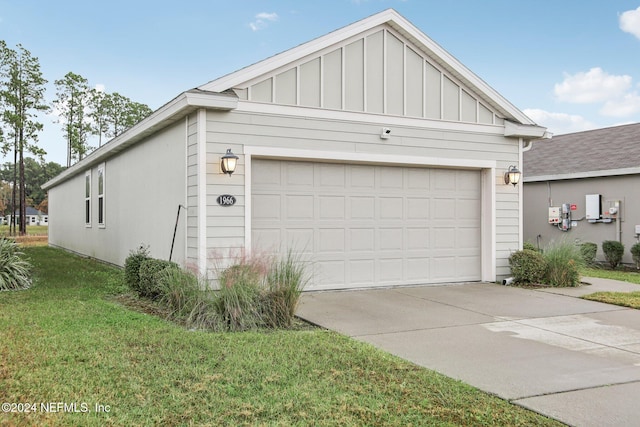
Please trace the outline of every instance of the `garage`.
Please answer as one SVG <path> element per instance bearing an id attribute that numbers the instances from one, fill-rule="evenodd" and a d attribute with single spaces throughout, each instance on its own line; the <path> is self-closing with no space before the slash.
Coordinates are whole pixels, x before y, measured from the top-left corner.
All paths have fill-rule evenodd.
<path id="1" fill-rule="evenodd" d="M 477 170 L 334 163 L 264 159 L 255 158 L 251 166 L 251 234 L 254 247 L 269 252 L 281 252 L 292 249 L 311 263 L 312 278 L 306 289 L 331 289 L 443 283 L 481 280 L 481 173 Z"/>

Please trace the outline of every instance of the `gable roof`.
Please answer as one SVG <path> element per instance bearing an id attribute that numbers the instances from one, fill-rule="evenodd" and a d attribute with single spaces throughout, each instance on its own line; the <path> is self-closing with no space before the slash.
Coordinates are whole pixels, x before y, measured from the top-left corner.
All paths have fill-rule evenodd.
<path id="1" fill-rule="evenodd" d="M 461 63 L 454 57 L 393 9 L 388 9 L 364 19 L 281 53 L 202 85 L 198 89 L 215 92 L 221 92 L 238 87 L 259 77 L 358 35 L 382 25 L 388 25 L 404 37 L 423 53 L 479 96 L 487 104 L 494 108 L 506 119 L 519 124 L 537 126 L 532 120 Z"/>
<path id="2" fill-rule="evenodd" d="M 232 90 L 235 86 L 272 72 L 277 69 L 319 51 L 382 25 L 388 25 L 401 35 L 432 60 L 476 94 L 480 99 L 500 113 L 504 118 L 504 135 L 508 137 L 523 138 L 527 140 L 543 137 L 546 133 L 546 128 L 539 126 L 451 55 L 393 9 L 388 9 L 340 29 L 195 88 L 184 92 L 155 111 L 148 117 L 92 152 L 85 158 L 41 186 L 47 190 L 86 170 L 177 121 L 196 109 L 203 108 L 229 111 L 237 108 L 239 96 Z"/>
<path id="3" fill-rule="evenodd" d="M 555 136 L 550 140 L 540 140 L 533 143 L 532 149 L 523 154 L 524 182 L 530 182 L 634 174 L 640 174 L 640 123 L 632 124 L 587 131 Z"/>

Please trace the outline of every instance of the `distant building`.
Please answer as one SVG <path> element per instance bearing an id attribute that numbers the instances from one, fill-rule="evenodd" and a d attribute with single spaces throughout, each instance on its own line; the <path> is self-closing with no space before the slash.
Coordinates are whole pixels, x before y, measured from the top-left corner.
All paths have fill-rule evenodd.
<path id="1" fill-rule="evenodd" d="M 563 239 L 582 242 L 592 242 L 598 245 L 598 259 L 603 260 L 601 243 L 606 240 L 618 240 L 625 245 L 624 263 L 632 263 L 632 258 L 629 249 L 637 242 L 640 234 L 640 199 L 637 194 L 640 183 L 640 123 L 555 136 L 550 140 L 535 141 L 531 150 L 523 153 L 524 177 L 524 240 L 544 247 L 552 241 Z"/>
<path id="2" fill-rule="evenodd" d="M 32 225 L 37 225 L 48 226 L 48 214 L 42 212 L 30 206 L 26 207 L 26 222 L 27 226 Z M 11 215 L 7 215 L 1 223 L 11 223 Z M 18 223 L 20 214 L 19 210 L 15 210 L 16 223 Z"/>

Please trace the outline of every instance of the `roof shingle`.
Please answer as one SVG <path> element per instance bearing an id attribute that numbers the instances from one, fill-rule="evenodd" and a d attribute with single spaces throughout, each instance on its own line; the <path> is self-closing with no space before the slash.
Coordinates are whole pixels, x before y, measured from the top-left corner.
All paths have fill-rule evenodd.
<path id="1" fill-rule="evenodd" d="M 534 142 L 532 149 L 523 154 L 523 162 L 524 172 L 527 178 L 542 176 L 577 174 L 598 171 L 607 171 L 640 167 L 640 123 L 632 124 L 555 136 L 549 140 L 539 140 Z"/>

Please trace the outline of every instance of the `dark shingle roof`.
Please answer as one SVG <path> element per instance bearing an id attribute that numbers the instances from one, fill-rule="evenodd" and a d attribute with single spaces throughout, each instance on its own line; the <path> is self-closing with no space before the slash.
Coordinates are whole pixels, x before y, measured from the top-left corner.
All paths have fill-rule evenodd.
<path id="1" fill-rule="evenodd" d="M 609 171 L 634 168 L 640 168 L 640 123 L 632 124 L 555 136 L 549 140 L 539 140 L 534 142 L 532 149 L 523 154 L 523 161 L 525 181 L 535 179 L 535 177 L 560 175 L 583 175 L 587 173 L 592 175 L 598 171 Z"/>

